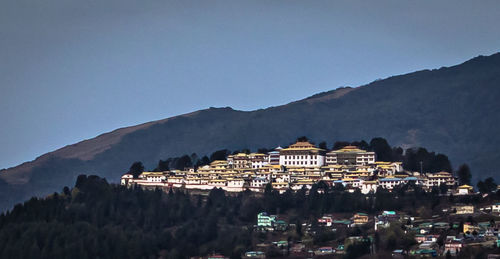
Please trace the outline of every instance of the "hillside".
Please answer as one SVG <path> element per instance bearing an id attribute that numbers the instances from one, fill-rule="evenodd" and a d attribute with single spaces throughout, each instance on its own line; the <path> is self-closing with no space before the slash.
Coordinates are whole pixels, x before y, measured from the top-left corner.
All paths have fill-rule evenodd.
<path id="1" fill-rule="evenodd" d="M 188 193 L 178 189 L 169 193 L 114 185 L 99 177 L 82 175 L 77 178 L 74 188 L 68 188 L 42 199 L 35 198 L 18 205 L 11 211 L 0 216 L 0 258 L 33 259 L 78 258 L 201 258 L 213 253 L 220 253 L 231 258 L 248 258 L 241 256 L 248 251 L 261 251 L 271 258 L 306 258 L 306 251 L 318 251 L 320 247 L 330 246 L 335 249 L 344 246 L 345 256 L 315 256 L 315 258 L 390 258 L 395 246 L 412 251 L 419 251 L 415 234 L 423 230 L 442 239 L 448 236 L 458 236 L 464 227 L 453 227 L 453 222 L 462 222 L 471 218 L 477 222 L 499 221 L 498 214 L 485 211 L 474 216 L 444 212 L 443 209 L 468 201 L 478 207 L 494 204 L 500 200 L 500 191 L 484 197 L 479 195 L 447 197 L 418 188 L 396 187 L 392 193 L 381 189 L 375 194 L 364 195 L 360 192 L 346 192 L 339 186 L 331 188 L 320 184 L 312 186 L 308 196 L 305 189 L 281 194 L 270 189 L 257 195 L 250 192 L 243 192 L 238 195 L 227 195 L 223 190 L 215 188 L 207 194 Z M 476 243 L 464 248 L 458 258 L 478 258 L 470 255 L 498 253 L 500 249 L 492 246 L 493 240 L 468 238 L 465 244 Z M 373 237 L 375 248 L 370 250 L 370 239 L 360 240 L 352 236 Z M 287 242 L 282 249 L 274 245 L 277 240 Z M 488 228 L 483 225 L 476 230 L 483 235 Z M 410 215 L 420 218 L 413 220 L 405 219 L 402 215 Z M 356 226 L 350 226 L 351 220 L 356 222 L 355 215 L 359 216 Z M 335 218 L 336 223 L 329 225 L 326 220 Z M 373 218 L 378 218 L 376 230 Z M 372 251 L 376 254 L 362 257 Z M 286 246 L 299 248 L 288 250 Z M 324 219 L 324 224 L 317 219 Z M 444 249 L 437 249 L 438 253 Z"/>
<path id="2" fill-rule="evenodd" d="M 116 130 L 44 155 L 31 162 L 0 171 L 0 208 L 6 208 L 33 195 L 45 195 L 73 183 L 78 174 L 96 174 L 116 182 L 133 161 L 142 161 L 148 168 L 152 168 L 160 158 L 196 153 L 202 155 L 224 148 L 232 149 L 270 147 L 288 144 L 298 136 L 306 135 L 315 142 L 326 140 L 330 145 L 337 140 L 366 140 L 380 136 L 385 138 L 394 146 L 424 146 L 430 150 L 447 154 L 455 167 L 464 162 L 470 164 L 475 176 L 498 176 L 495 161 L 500 160 L 497 144 L 500 140 L 497 127 L 500 115 L 500 53 L 487 57 L 481 56 L 456 66 L 431 70 L 425 70 L 376 81 L 364 86 L 353 88 L 343 88 L 319 94 L 285 105 L 252 111 L 239 111 L 228 108 L 212 108 L 170 118 Z"/>

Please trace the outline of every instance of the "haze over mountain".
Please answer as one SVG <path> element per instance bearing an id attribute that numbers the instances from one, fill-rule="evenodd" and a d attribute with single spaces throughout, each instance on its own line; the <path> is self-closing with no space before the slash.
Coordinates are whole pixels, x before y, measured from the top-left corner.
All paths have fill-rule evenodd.
<path id="1" fill-rule="evenodd" d="M 500 116 L 500 53 L 486 57 L 481 56 L 456 66 L 431 70 L 425 70 L 375 81 L 367 85 L 354 88 L 344 88 L 322 93 L 285 105 L 252 111 L 239 111 L 228 108 L 212 108 L 157 121 L 120 129 L 60 149 L 41 156 L 35 160 L 15 167 L 0 171 L 0 208 L 7 208 L 34 195 L 44 195 L 59 190 L 65 185 L 71 186 L 78 174 L 96 174 L 116 182 L 134 161 L 142 161 L 149 169 L 154 168 L 159 159 L 193 153 L 204 155 L 223 148 L 231 149 L 271 147 L 287 145 L 297 137 L 304 135 L 317 142 L 325 140 L 331 145 L 336 141 L 369 140 L 374 137 L 384 137 L 394 146 L 410 147 L 419 146 L 448 155 L 455 167 L 463 163 L 469 163 L 475 177 L 498 176 L 496 161 L 500 161 L 498 128 Z"/>

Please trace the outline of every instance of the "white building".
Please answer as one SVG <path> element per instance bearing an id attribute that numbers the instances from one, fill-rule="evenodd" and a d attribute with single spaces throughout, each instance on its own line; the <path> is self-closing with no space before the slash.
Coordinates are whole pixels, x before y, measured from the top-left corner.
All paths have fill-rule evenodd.
<path id="1" fill-rule="evenodd" d="M 121 178 L 121 185 L 128 185 L 129 182 L 133 179 L 133 175 L 128 173 L 126 174 L 124 174 Z"/>
<path id="2" fill-rule="evenodd" d="M 379 186 L 386 189 L 391 190 L 396 186 L 401 184 L 402 183 L 402 179 L 401 178 L 393 177 L 385 177 L 387 178 L 382 178 L 378 179 Z"/>
<path id="3" fill-rule="evenodd" d="M 362 181 L 361 186 L 361 191 L 363 194 L 367 194 L 371 192 L 375 193 L 377 189 L 378 183 L 377 185 L 377 181 Z"/>
<path id="4" fill-rule="evenodd" d="M 221 179 L 211 179 L 210 181 L 209 179 L 208 185 L 214 187 L 218 188 L 222 188 L 226 186 L 227 182 L 227 180 Z"/>
<path id="5" fill-rule="evenodd" d="M 403 171 L 402 164 L 402 162 L 392 162 L 376 161 L 374 166 L 377 171 L 379 176 L 389 176 L 394 175 L 399 172 Z"/>
<path id="6" fill-rule="evenodd" d="M 460 195 L 465 195 L 472 194 L 473 192 L 473 187 L 468 185 L 462 185 L 457 188 L 457 194 Z"/>
<path id="7" fill-rule="evenodd" d="M 249 156 L 245 153 L 239 153 L 237 154 L 228 156 L 228 164 L 232 164 L 232 168 L 238 169 L 247 168 L 251 168 L 251 160 Z"/>
<path id="8" fill-rule="evenodd" d="M 500 213 L 500 203 L 496 203 L 491 206 L 491 211 L 495 213 Z"/>
<path id="9" fill-rule="evenodd" d="M 243 188 L 245 181 L 243 179 L 239 178 L 231 178 L 227 179 L 227 187 L 236 188 Z"/>
<path id="10" fill-rule="evenodd" d="M 261 177 L 256 177 L 251 181 L 250 186 L 254 188 L 259 188 L 264 187 L 270 181 L 265 178 Z"/>
<path id="11" fill-rule="evenodd" d="M 279 165 L 280 163 L 280 152 L 283 148 L 279 146 L 273 151 L 268 152 L 268 161 L 270 165 Z"/>
<path id="12" fill-rule="evenodd" d="M 172 184 L 174 184 L 179 185 L 184 183 L 184 177 L 183 177 L 171 176 L 173 177 L 168 177 L 167 179 L 167 183 Z"/>
<path id="13" fill-rule="evenodd" d="M 251 162 L 251 168 L 254 169 L 258 169 L 263 167 L 269 164 L 269 160 L 268 155 L 257 153 L 253 153 L 249 155 L 249 158 Z"/>
<path id="14" fill-rule="evenodd" d="M 149 183 L 160 183 L 167 179 L 163 172 L 144 172 L 139 175 L 139 179 L 142 179 Z"/>
<path id="15" fill-rule="evenodd" d="M 284 166 L 291 167 L 320 167 L 324 165 L 325 161 L 324 150 L 317 148 L 312 144 L 306 141 L 302 142 L 298 141 L 287 148 L 282 149 L 280 152 L 280 159 L 279 164 Z"/>
<path id="16" fill-rule="evenodd" d="M 438 187 L 442 184 L 444 184 L 451 188 L 455 185 L 455 179 L 451 173 L 447 172 L 440 172 L 436 173 L 428 173 L 426 176 L 427 180 L 426 185 L 429 189 L 435 186 Z"/>

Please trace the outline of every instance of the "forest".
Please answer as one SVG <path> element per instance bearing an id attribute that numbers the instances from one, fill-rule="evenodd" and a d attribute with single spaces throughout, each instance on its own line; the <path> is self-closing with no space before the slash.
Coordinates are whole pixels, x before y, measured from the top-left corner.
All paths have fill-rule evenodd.
<path id="1" fill-rule="evenodd" d="M 232 196 L 219 189 L 214 189 L 206 195 L 191 194 L 184 190 L 145 190 L 110 184 L 104 179 L 97 176 L 80 175 L 73 188 L 66 188 L 43 199 L 33 198 L 0 215 L 0 258 L 188 258 L 192 256 L 202 256 L 217 252 L 232 258 L 240 258 L 244 252 L 250 250 L 259 236 L 253 230 L 257 213 L 264 211 L 287 216 L 288 222 L 297 226 L 290 237 L 291 241 L 302 239 L 303 231 L 300 226 L 302 222 L 313 222 L 324 213 L 341 212 L 363 212 L 370 213 L 382 210 L 399 210 L 414 214 L 425 213 L 431 215 L 440 204 L 451 202 L 484 203 L 482 196 L 458 197 L 442 197 L 436 192 L 424 192 L 416 186 L 404 186 L 390 193 L 383 190 L 371 195 L 364 195 L 359 192 L 349 193 L 343 191 L 341 186 L 329 187 L 321 182 L 313 186 L 308 196 L 305 189 L 295 192 L 290 191 L 280 194 L 268 186 L 262 195 L 247 191 Z M 335 237 L 319 232 L 314 241 L 320 244 Z M 364 249 L 347 249 L 346 258 L 353 258 Z M 397 240 L 386 246 L 379 245 L 380 250 L 391 248 L 403 241 Z M 354 229 L 356 235 L 364 235 L 363 229 Z M 496 194 L 485 199 L 498 198 Z"/>

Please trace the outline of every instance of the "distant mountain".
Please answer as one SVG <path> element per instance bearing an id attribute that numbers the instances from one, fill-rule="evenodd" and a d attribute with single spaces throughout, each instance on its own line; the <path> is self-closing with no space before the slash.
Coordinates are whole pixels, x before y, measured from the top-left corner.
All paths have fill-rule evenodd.
<path id="1" fill-rule="evenodd" d="M 340 88 L 285 105 L 252 111 L 239 111 L 228 108 L 212 108 L 170 118 L 116 130 L 60 149 L 18 166 L 0 171 L 0 208 L 4 208 L 35 195 L 46 195 L 74 182 L 78 174 L 96 174 L 116 182 L 134 161 L 141 161 L 149 168 L 153 168 L 160 159 L 196 152 L 200 156 L 224 148 L 232 149 L 270 147 L 287 145 L 299 136 L 307 136 L 315 142 L 326 140 L 330 145 L 339 140 L 369 140 L 374 137 L 384 137 L 394 146 L 410 147 L 422 146 L 434 151 L 447 154 L 455 167 L 462 163 L 469 163 L 476 177 L 498 176 L 497 162 L 500 158 L 499 146 L 500 104 L 500 53 L 489 56 L 480 56 L 456 66 L 431 70 L 425 70 L 375 81 L 367 85 L 354 88 Z"/>

